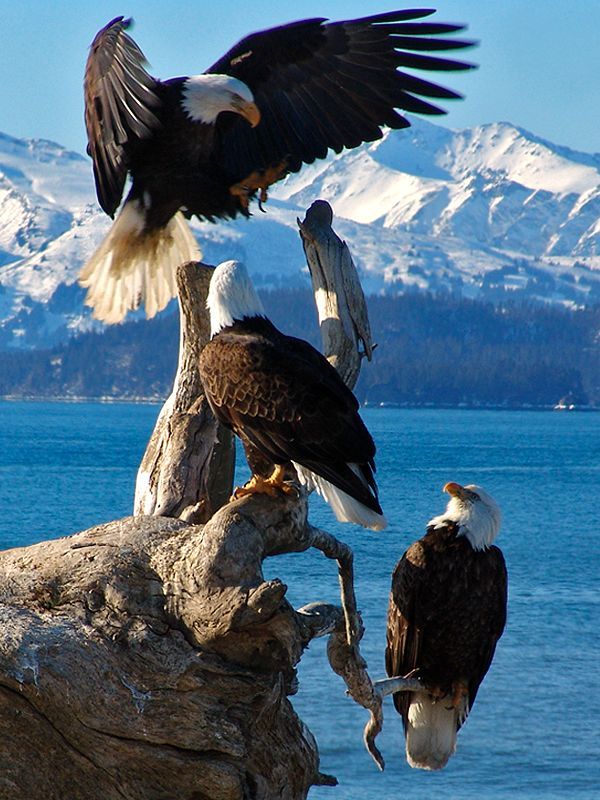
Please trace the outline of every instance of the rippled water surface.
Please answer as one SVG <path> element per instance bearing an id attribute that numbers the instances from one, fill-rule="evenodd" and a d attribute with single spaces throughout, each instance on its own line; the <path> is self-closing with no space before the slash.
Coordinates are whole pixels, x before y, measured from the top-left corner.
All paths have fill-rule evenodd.
<path id="1" fill-rule="evenodd" d="M 311 800 L 463 798 L 592 798 L 600 786 L 600 413 L 567 413 L 376 409 L 363 412 L 378 445 L 378 473 L 382 504 L 391 523 L 387 531 L 376 533 L 337 523 L 318 497 L 312 500 L 311 520 L 352 544 L 355 550 L 358 597 L 366 629 L 363 648 L 373 678 L 382 677 L 385 618 L 390 575 L 396 561 L 411 541 L 423 534 L 426 521 L 444 508 L 441 486 L 447 481 L 482 484 L 501 503 L 505 521 L 498 541 L 508 562 L 510 587 L 508 624 L 489 674 L 482 685 L 473 712 L 459 736 L 457 752 L 445 770 L 434 774 L 411 770 L 404 760 L 401 724 L 388 700 L 384 729 L 378 741 L 387 763 L 385 774 L 380 774 L 361 745 L 366 713 L 345 696 L 343 683 L 327 667 L 324 641 L 314 641 L 300 664 L 300 691 L 293 703 L 320 743 L 322 771 L 337 775 L 339 787 L 312 789 Z M 10 403 L 0 403 L 0 548 L 18 546 L 77 531 L 130 513 L 136 471 L 159 409 L 149 405 Z M 315 600 L 339 601 L 335 565 L 316 552 L 270 559 L 264 567 L 268 577 L 280 576 L 289 586 L 288 596 L 296 607 Z"/>

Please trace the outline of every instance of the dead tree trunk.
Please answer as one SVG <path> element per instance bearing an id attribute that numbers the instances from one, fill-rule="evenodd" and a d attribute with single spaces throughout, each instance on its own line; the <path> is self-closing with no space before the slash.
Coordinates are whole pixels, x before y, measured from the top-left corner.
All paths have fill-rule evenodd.
<path id="1" fill-rule="evenodd" d="M 303 221 L 297 220 L 310 272 L 318 314 L 324 354 L 338 371 L 349 388 L 353 389 L 359 374 L 362 356 L 371 360 L 373 347 L 366 303 L 356 268 L 346 243 L 342 241 L 332 229 L 333 213 L 329 203 L 318 199 L 310 206 Z"/>
<path id="2" fill-rule="evenodd" d="M 180 310 L 180 343 L 178 367 L 172 392 L 162 409 L 138 471 L 134 502 L 134 513 L 174 517 L 196 523 L 206 522 L 228 499 L 232 492 L 235 454 L 232 434 L 216 421 L 208 405 L 198 371 L 199 354 L 210 337 L 210 322 L 205 303 L 213 267 L 199 263 L 188 263 L 178 268 L 177 281 Z"/>
<path id="3" fill-rule="evenodd" d="M 319 773 L 318 747 L 287 698 L 295 691 L 295 667 L 310 639 L 328 634 L 330 666 L 343 677 L 352 697 L 371 712 L 365 735 L 370 752 L 378 759 L 374 738 L 381 726 L 381 692 L 372 685 L 358 648 L 362 630 L 354 596 L 351 548 L 308 523 L 306 497 L 248 497 L 221 507 L 231 492 L 232 444 L 216 428 L 204 400 L 196 365 L 200 348 L 209 335 L 203 308 L 210 271 L 202 265 L 187 265 L 178 271 L 183 333 L 180 360 L 174 391 L 163 409 L 139 471 L 135 515 L 70 537 L 0 554 L 0 796 L 18 800 L 246 800 L 302 800 L 312 785 L 336 781 Z M 278 580 L 264 581 L 262 563 L 265 557 L 315 547 L 338 562 L 343 607 L 314 603 L 294 611 L 285 598 L 286 586 Z M 327 287 L 318 306 L 328 354 L 351 385 L 356 379 L 360 363 L 350 346 L 338 345 L 335 318 L 351 321 L 349 337 L 362 338 L 367 356 L 372 348 L 364 311 L 345 310 L 334 287 Z M 348 255 L 339 254 L 329 212 L 321 205 L 310 209 L 301 228 L 307 255 L 315 248 L 323 265 L 322 245 L 338 255 L 332 275 L 356 291 L 356 277 L 347 278 Z"/>

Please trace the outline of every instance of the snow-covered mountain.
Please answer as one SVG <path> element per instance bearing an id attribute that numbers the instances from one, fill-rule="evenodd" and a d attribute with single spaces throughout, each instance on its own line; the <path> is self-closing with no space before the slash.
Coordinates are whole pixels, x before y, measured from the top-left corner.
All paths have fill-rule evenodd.
<path id="1" fill-rule="evenodd" d="M 410 130 L 388 132 L 382 140 L 311 165 L 274 188 L 265 215 L 256 210 L 252 219 L 216 224 L 193 224 L 207 262 L 216 263 L 229 257 L 246 261 L 258 284 L 275 286 L 307 280 L 303 253 L 295 221 L 316 198 L 328 199 L 335 211 L 337 232 L 348 242 L 368 292 L 403 291 L 411 288 L 458 291 L 469 296 L 496 299 L 507 295 L 578 304 L 600 301 L 600 156 L 577 152 L 552 144 L 505 122 L 454 131 L 414 118 Z M 108 229 L 110 221 L 97 207 L 89 159 L 43 140 L 19 140 L 0 133 L 0 347 L 44 347 L 95 324 L 82 304 L 83 292 L 76 284 L 77 272 Z"/>

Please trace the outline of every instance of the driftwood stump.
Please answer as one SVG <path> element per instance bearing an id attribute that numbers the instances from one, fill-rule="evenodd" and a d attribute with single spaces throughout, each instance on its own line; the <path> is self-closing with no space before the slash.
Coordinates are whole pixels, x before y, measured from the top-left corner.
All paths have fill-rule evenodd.
<path id="1" fill-rule="evenodd" d="M 180 312 L 180 343 L 178 367 L 171 394 L 163 406 L 138 471 L 134 502 L 134 514 L 169 516 L 195 523 L 205 523 L 228 499 L 232 492 L 235 456 L 233 435 L 214 418 L 204 394 L 198 368 L 199 353 L 210 337 L 210 319 L 205 303 L 213 267 L 205 264 L 191 262 L 177 268 L 177 281 Z"/>
<path id="2" fill-rule="evenodd" d="M 311 785 L 336 782 L 319 772 L 318 745 L 287 699 L 296 689 L 296 665 L 310 639 L 328 634 L 330 666 L 342 676 L 352 697 L 371 712 L 364 738 L 371 753 L 382 764 L 373 740 L 381 726 L 381 692 L 371 682 L 359 649 L 362 630 L 354 596 L 351 548 L 307 522 L 307 496 L 273 498 L 251 497 L 226 504 L 232 482 L 233 450 L 230 438 L 217 428 L 204 399 L 197 369 L 198 354 L 208 332 L 204 303 L 211 268 L 190 264 L 178 269 L 182 325 L 180 362 L 173 392 L 162 411 L 138 474 L 134 516 L 61 539 L 0 553 L 0 798 L 15 800 L 295 800 L 305 798 Z M 331 231 L 331 210 L 320 203 L 310 209 L 300 229 L 309 262 L 318 256 L 320 271 L 315 286 L 326 353 L 352 386 L 361 361 L 357 344 L 370 356 L 372 346 L 356 272 L 349 273 L 347 248 Z M 338 563 L 342 599 L 341 608 L 316 602 L 295 611 L 286 600 L 286 586 L 279 580 L 264 581 L 262 563 L 265 557 L 316 547 Z M 354 344 L 341 344 L 340 331 Z M 346 287 L 336 293 L 335 280 Z"/>
<path id="3" fill-rule="evenodd" d="M 305 797 L 307 787 L 319 780 L 317 747 L 286 699 L 305 632 L 301 620 L 283 599 L 285 586 L 263 582 L 259 564 L 238 566 L 236 549 L 227 558 L 218 553 L 218 542 L 227 538 L 218 517 L 204 528 L 161 517 L 136 517 L 114 522 L 65 539 L 3 553 L 0 559 L 0 591 L 3 635 L 0 644 L 0 797 L 15 800 L 168 800 L 241 800 L 245 798 Z M 195 592 L 200 575 L 204 589 L 211 583 L 212 608 L 201 611 L 203 592 Z M 239 533 L 239 546 L 262 535 L 248 523 Z M 260 508 L 261 519 L 272 510 Z"/>

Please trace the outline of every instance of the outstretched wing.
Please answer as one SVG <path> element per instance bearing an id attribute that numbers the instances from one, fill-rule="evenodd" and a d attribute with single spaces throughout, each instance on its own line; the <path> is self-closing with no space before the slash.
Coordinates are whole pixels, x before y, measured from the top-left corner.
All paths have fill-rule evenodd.
<path id="1" fill-rule="evenodd" d="M 375 446 L 358 413 L 358 403 L 334 369 L 321 354 L 304 341 L 281 335 L 282 348 L 261 336 L 221 333 L 205 346 L 201 356 L 201 376 L 207 395 L 218 418 L 238 432 L 270 460 L 281 463 L 294 460 L 350 494 L 371 507 L 374 497 L 350 469 L 345 466 L 349 463 L 366 464 L 366 477 L 375 495 L 375 486 L 372 474 Z"/>
<path id="2" fill-rule="evenodd" d="M 226 73 L 240 79 L 250 87 L 261 113 L 261 122 L 254 130 L 240 120 L 222 120 L 222 158 L 227 162 L 232 175 L 241 176 L 286 160 L 289 171 L 298 171 L 301 165 L 325 157 L 329 148 L 337 152 L 382 137 L 382 127 L 403 128 L 411 123 L 394 109 L 427 114 L 446 113 L 424 98 L 448 99 L 461 97 L 457 93 L 404 71 L 410 69 L 441 71 L 469 69 L 472 65 L 427 53 L 462 48 L 473 43 L 443 36 L 460 30 L 463 26 L 414 20 L 430 15 L 434 11 L 421 9 L 387 13 L 344 22 L 328 23 L 323 19 L 304 20 L 247 36 L 208 69 L 207 73 Z"/>
<path id="3" fill-rule="evenodd" d="M 117 17 L 100 30 L 92 43 L 86 65 L 84 84 L 85 106 L 85 120 L 88 138 L 88 152 L 92 158 L 98 200 L 104 211 L 112 216 L 120 203 L 129 165 L 129 153 L 136 142 L 149 136 L 160 124 L 155 113 L 159 101 L 155 93 L 156 81 L 145 70 L 145 56 L 125 31 L 132 21 Z"/>

